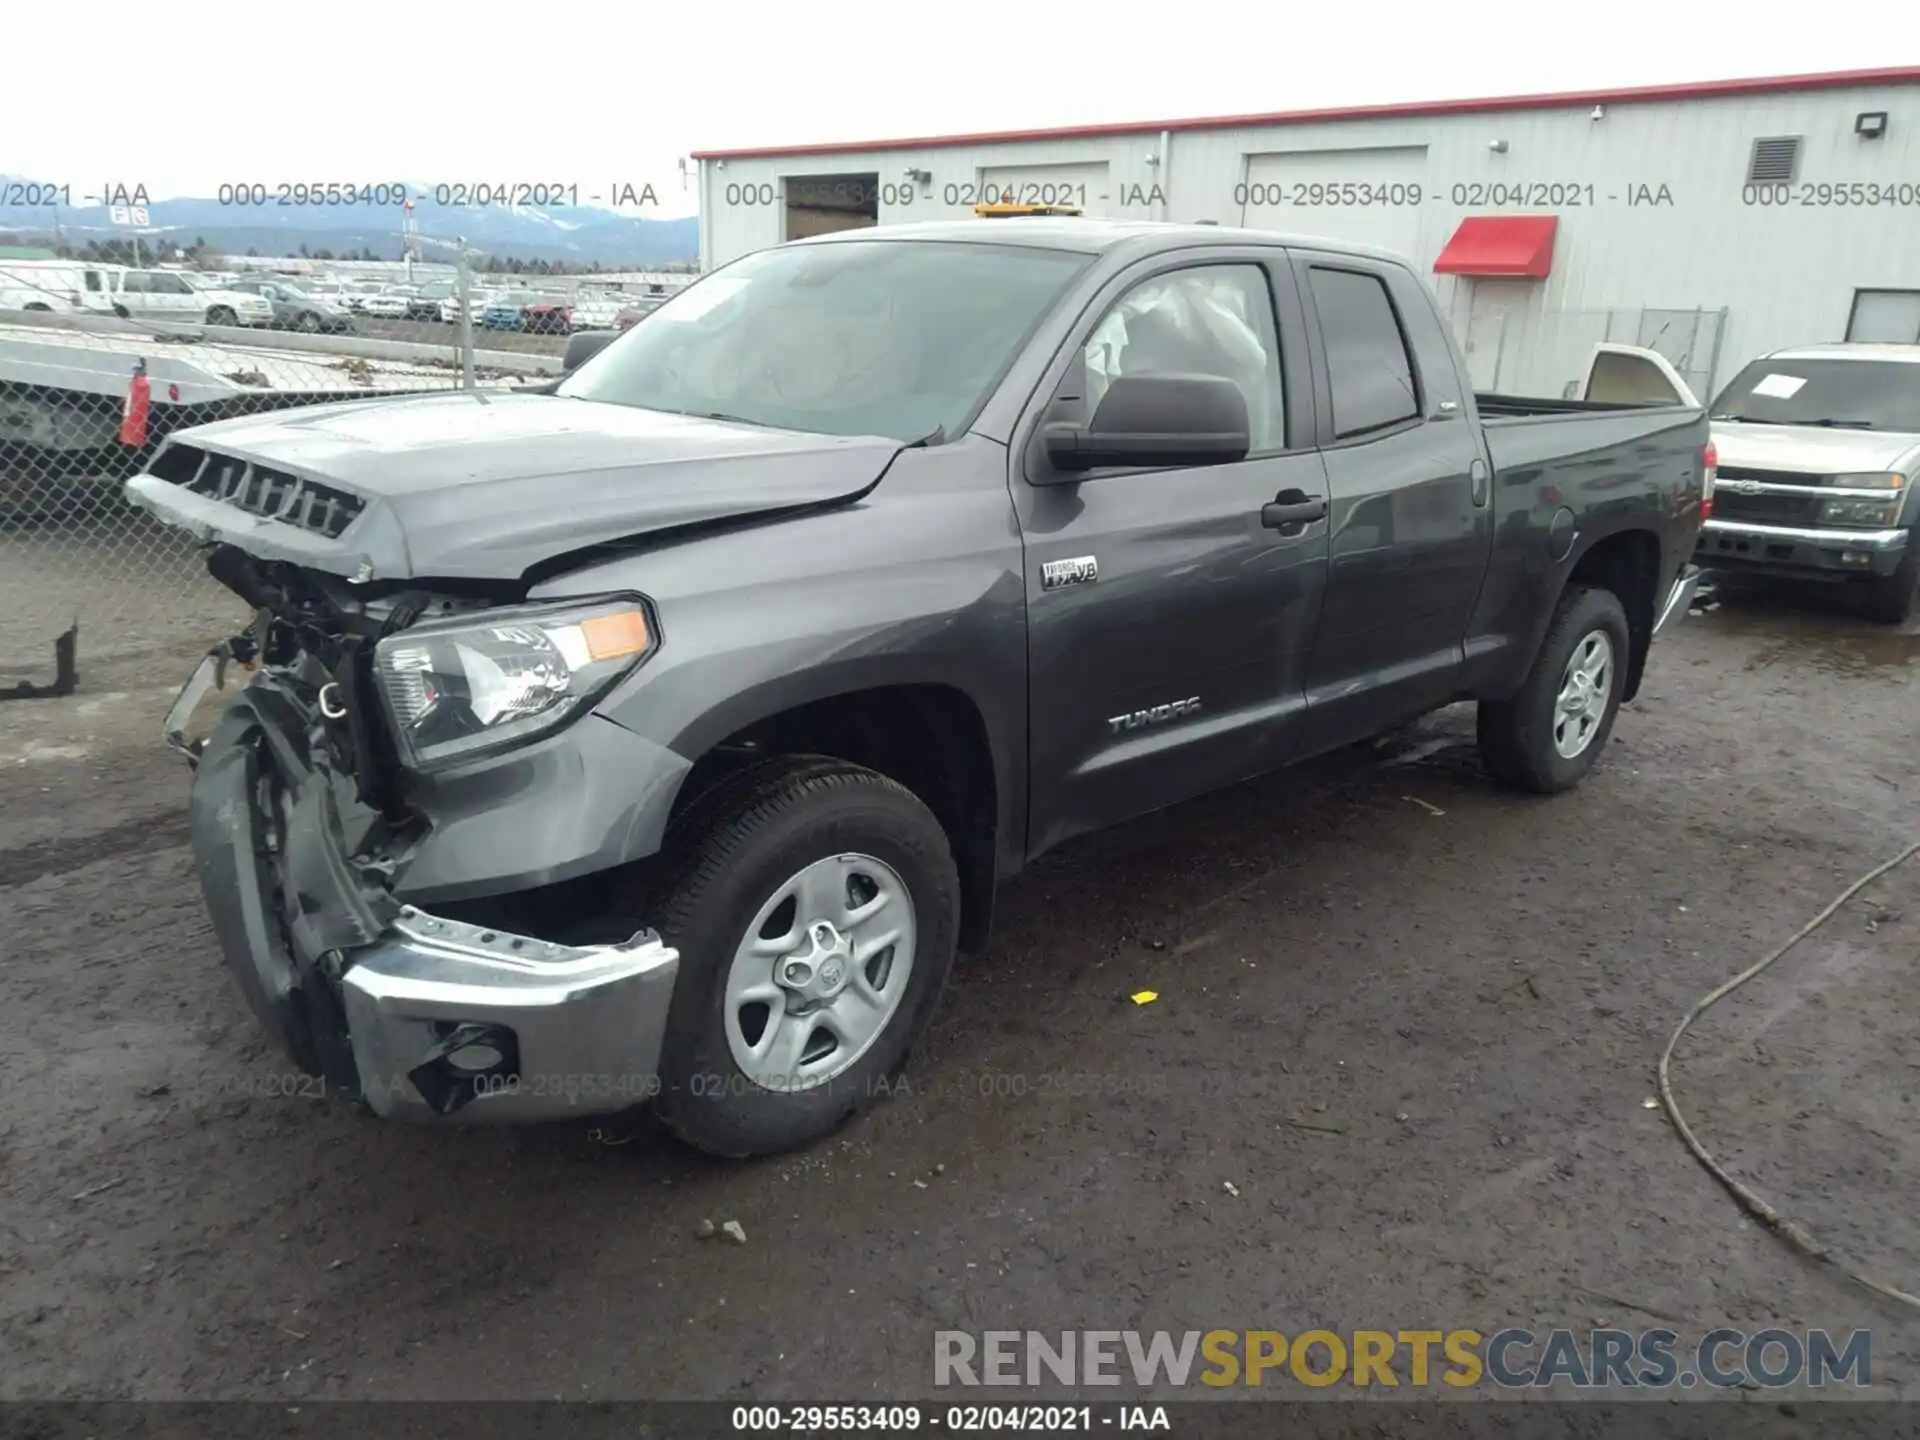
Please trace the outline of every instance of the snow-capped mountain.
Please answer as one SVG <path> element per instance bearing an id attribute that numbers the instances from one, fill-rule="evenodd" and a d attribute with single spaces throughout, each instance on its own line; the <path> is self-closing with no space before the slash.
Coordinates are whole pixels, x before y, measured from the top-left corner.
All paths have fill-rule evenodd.
<path id="1" fill-rule="evenodd" d="M 148 198 L 140 194 L 81 195 L 75 186 L 60 198 L 100 202 L 69 205 L 0 204 L 0 228 L 29 243 L 77 243 L 129 233 L 111 222 L 108 203 L 146 203 L 149 225 L 142 237 L 184 247 L 201 240 L 230 253 L 296 253 L 302 248 L 357 253 L 366 247 L 389 259 L 400 255 L 403 216 L 398 185 L 365 187 L 353 203 L 329 196 L 324 203 L 294 203 L 274 186 L 231 198 Z M 569 186 L 564 195 L 571 203 L 527 204 L 525 190 L 501 196 L 499 187 L 429 183 L 404 187 L 415 198 L 414 219 L 423 240 L 463 238 L 469 246 L 503 258 L 631 265 L 694 260 L 698 251 L 698 218 L 652 219 L 644 187 Z M 37 183 L 0 175 L 0 202 L 46 191 Z M 639 198 L 639 205 L 609 203 L 616 198 Z M 431 259 L 435 246 L 422 247 Z"/>

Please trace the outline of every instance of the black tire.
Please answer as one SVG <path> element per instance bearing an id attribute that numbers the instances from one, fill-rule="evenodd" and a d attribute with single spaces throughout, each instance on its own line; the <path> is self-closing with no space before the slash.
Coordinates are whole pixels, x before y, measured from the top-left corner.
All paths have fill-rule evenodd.
<path id="1" fill-rule="evenodd" d="M 647 909 L 657 930 L 681 955 L 663 1047 L 657 1110 L 665 1125 L 686 1143 L 711 1154 L 735 1159 L 779 1153 L 814 1142 L 832 1133 L 888 1089 L 937 1009 L 954 957 L 959 921 L 959 878 L 946 833 L 925 805 L 902 785 L 871 771 L 824 756 L 775 760 L 733 776 L 697 800 L 667 838 L 668 863 Z M 726 1032 L 726 977 L 747 925 L 786 880 L 814 861 L 850 851 L 870 855 L 893 867 L 912 899 L 916 931 L 915 954 L 898 1007 L 862 1056 L 845 1072 L 816 1086 L 782 1090 L 762 1088 L 735 1063 Z"/>
<path id="2" fill-rule="evenodd" d="M 1508 787 L 1536 794 L 1556 794 L 1576 786 L 1591 769 L 1606 746 L 1624 693 L 1630 647 L 1628 623 L 1618 596 L 1604 589 L 1570 587 L 1562 596 L 1528 676 L 1512 700 L 1479 704 L 1477 736 L 1484 767 L 1493 778 Z M 1596 632 L 1604 633 L 1613 651 L 1607 679 L 1608 690 L 1601 718 L 1583 749 L 1571 757 L 1560 755 L 1554 744 L 1554 721 L 1557 699 L 1573 652 Z"/>
<path id="3" fill-rule="evenodd" d="M 319 333 L 323 327 L 322 318 L 314 312 L 306 311 L 300 313 L 295 317 L 294 328 L 303 333 Z"/>
<path id="4" fill-rule="evenodd" d="M 237 326 L 237 315 L 231 308 L 224 306 L 213 306 L 207 312 L 206 323 L 215 326 Z"/>
<path id="5" fill-rule="evenodd" d="M 122 305 L 117 304 L 113 306 L 113 314 L 118 318 L 125 320 L 130 319 L 130 311 Z"/>
<path id="6" fill-rule="evenodd" d="M 28 312 L 51 313 L 51 306 L 45 303 L 39 302 L 32 302 L 25 305 L 23 309 Z"/>
<path id="7" fill-rule="evenodd" d="M 1920 528 L 1909 531 L 1905 553 L 1900 564 L 1892 575 L 1874 579 L 1867 589 L 1865 609 L 1869 618 L 1879 624 L 1900 625 L 1911 617 L 1920 601 Z"/>

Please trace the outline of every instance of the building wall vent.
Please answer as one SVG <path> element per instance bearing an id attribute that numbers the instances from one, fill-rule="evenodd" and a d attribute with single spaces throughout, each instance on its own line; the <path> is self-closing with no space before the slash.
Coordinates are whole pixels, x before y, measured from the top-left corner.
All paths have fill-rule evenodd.
<path id="1" fill-rule="evenodd" d="M 1758 138 L 1754 141 L 1746 183 L 1750 185 L 1791 184 L 1796 179 L 1802 136 Z"/>

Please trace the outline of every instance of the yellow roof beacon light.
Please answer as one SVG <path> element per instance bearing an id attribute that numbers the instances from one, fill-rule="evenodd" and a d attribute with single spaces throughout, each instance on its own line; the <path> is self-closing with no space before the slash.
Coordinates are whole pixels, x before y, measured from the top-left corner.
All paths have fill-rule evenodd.
<path id="1" fill-rule="evenodd" d="M 1009 218 L 1019 216 L 1079 216 L 1084 212 L 1078 207 L 1059 205 L 1002 203 L 990 202 L 978 204 L 974 207 L 974 213 L 980 218 Z"/>

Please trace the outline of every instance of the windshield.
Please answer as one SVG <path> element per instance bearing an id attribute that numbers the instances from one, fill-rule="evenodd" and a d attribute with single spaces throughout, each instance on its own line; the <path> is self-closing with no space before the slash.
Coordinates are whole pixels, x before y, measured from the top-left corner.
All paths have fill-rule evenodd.
<path id="1" fill-rule="evenodd" d="M 1754 361 L 1727 386 L 1711 408 L 1711 419 L 1758 424 L 1807 425 L 1920 434 L 1920 363 L 1858 359 L 1770 360 Z"/>
<path id="2" fill-rule="evenodd" d="M 558 388 L 557 394 L 677 413 L 710 415 L 810 433 L 885 436 L 906 442 L 966 425 L 1029 334 L 1091 257 L 1082 254 L 993 244 L 863 240 L 776 248 L 750 255 L 688 287 L 580 368 Z"/>

